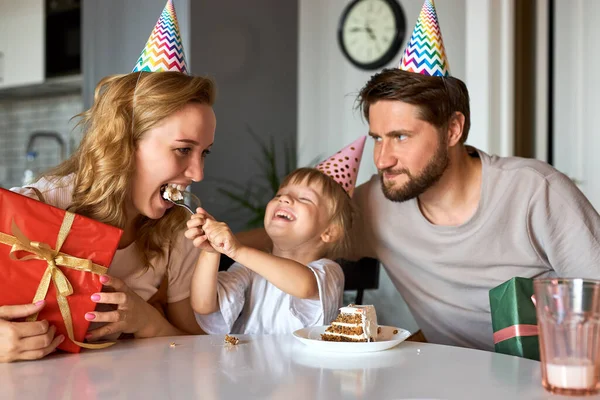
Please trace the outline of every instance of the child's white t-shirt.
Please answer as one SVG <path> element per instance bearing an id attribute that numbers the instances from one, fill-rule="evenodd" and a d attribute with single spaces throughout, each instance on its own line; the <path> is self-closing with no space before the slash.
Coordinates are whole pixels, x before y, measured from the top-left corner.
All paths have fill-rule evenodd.
<path id="1" fill-rule="evenodd" d="M 286 334 L 305 327 L 329 324 L 337 315 L 343 300 L 344 274 L 338 263 L 328 259 L 321 259 L 307 264 L 317 279 L 319 294 L 318 300 L 296 298 L 282 291 L 258 274 L 238 263 L 234 263 L 228 270 L 219 272 L 217 289 L 220 311 L 205 315 L 196 314 L 196 319 L 201 328 L 208 334 Z"/>

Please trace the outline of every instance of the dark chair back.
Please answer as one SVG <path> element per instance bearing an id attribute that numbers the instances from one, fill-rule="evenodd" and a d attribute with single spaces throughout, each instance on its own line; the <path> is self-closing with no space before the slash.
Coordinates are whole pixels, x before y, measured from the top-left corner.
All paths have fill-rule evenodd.
<path id="1" fill-rule="evenodd" d="M 336 260 L 341 266 L 345 276 L 345 291 L 357 291 L 355 304 L 360 305 L 363 301 L 364 290 L 371 289 L 377 289 L 379 286 L 379 278 L 380 264 L 378 260 L 373 258 L 363 258 L 357 261 L 350 261 L 342 259 Z"/>

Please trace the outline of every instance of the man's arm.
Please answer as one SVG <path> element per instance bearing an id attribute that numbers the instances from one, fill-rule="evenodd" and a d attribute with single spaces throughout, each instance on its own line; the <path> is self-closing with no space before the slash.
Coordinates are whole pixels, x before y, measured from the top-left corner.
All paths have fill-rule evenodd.
<path id="1" fill-rule="evenodd" d="M 350 239 L 349 253 L 341 257 L 350 261 L 357 261 L 362 258 L 367 257 L 376 258 L 365 237 L 364 224 L 360 210 L 357 211 L 350 232 Z M 272 242 L 264 228 L 255 228 L 257 229 L 235 233 L 237 239 L 243 246 L 263 251 L 268 252 L 272 249 Z"/>
<path id="2" fill-rule="evenodd" d="M 354 202 L 356 211 L 350 231 L 350 240 L 349 253 L 341 258 L 351 261 L 357 261 L 362 258 L 368 257 L 373 258 L 377 258 L 375 252 L 372 248 L 371 241 L 372 235 L 369 223 L 374 222 L 374 217 L 369 215 L 369 211 L 374 211 L 369 207 L 368 200 L 369 181 L 358 186 L 355 191 L 352 201 Z"/>
<path id="3" fill-rule="evenodd" d="M 568 177 L 561 173 L 557 172 L 545 178 L 544 182 L 531 198 L 528 214 L 528 228 L 531 243 L 541 259 L 549 264 L 556 272 L 559 277 L 570 277 L 600 279 L 600 216 L 588 200 Z"/>
<path id="4" fill-rule="evenodd" d="M 238 241 L 244 246 L 245 246 L 263 251 L 270 252 L 272 249 L 272 242 L 270 238 L 263 227 L 250 230 L 236 233 L 235 235 Z"/>

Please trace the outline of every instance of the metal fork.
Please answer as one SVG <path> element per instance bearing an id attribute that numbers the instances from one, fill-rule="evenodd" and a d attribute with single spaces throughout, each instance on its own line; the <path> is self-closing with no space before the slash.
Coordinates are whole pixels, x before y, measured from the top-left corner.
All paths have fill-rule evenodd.
<path id="1" fill-rule="evenodd" d="M 180 191 L 180 192 L 184 199 L 174 201 L 170 199 L 165 199 L 168 201 L 178 206 L 186 208 L 191 214 L 195 214 L 198 207 L 201 207 L 201 202 L 199 198 L 192 193 L 188 191 Z"/>

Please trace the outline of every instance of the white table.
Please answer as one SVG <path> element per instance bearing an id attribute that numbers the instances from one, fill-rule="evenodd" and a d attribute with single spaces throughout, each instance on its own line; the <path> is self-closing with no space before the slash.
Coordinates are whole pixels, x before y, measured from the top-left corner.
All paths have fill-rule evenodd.
<path id="1" fill-rule="evenodd" d="M 205 400 L 220 399 L 377 399 L 455 399 L 459 400 L 560 399 L 564 397 L 549 394 L 541 386 L 539 362 L 481 351 L 429 344 L 404 342 L 392 349 L 376 353 L 356 354 L 317 353 L 290 336 L 240 336 L 241 343 L 234 347 L 224 347 L 223 336 L 192 336 L 124 341 L 105 350 L 85 350 L 80 354 L 56 354 L 40 361 L 0 364 L 0 399 L 201 399 Z"/>

